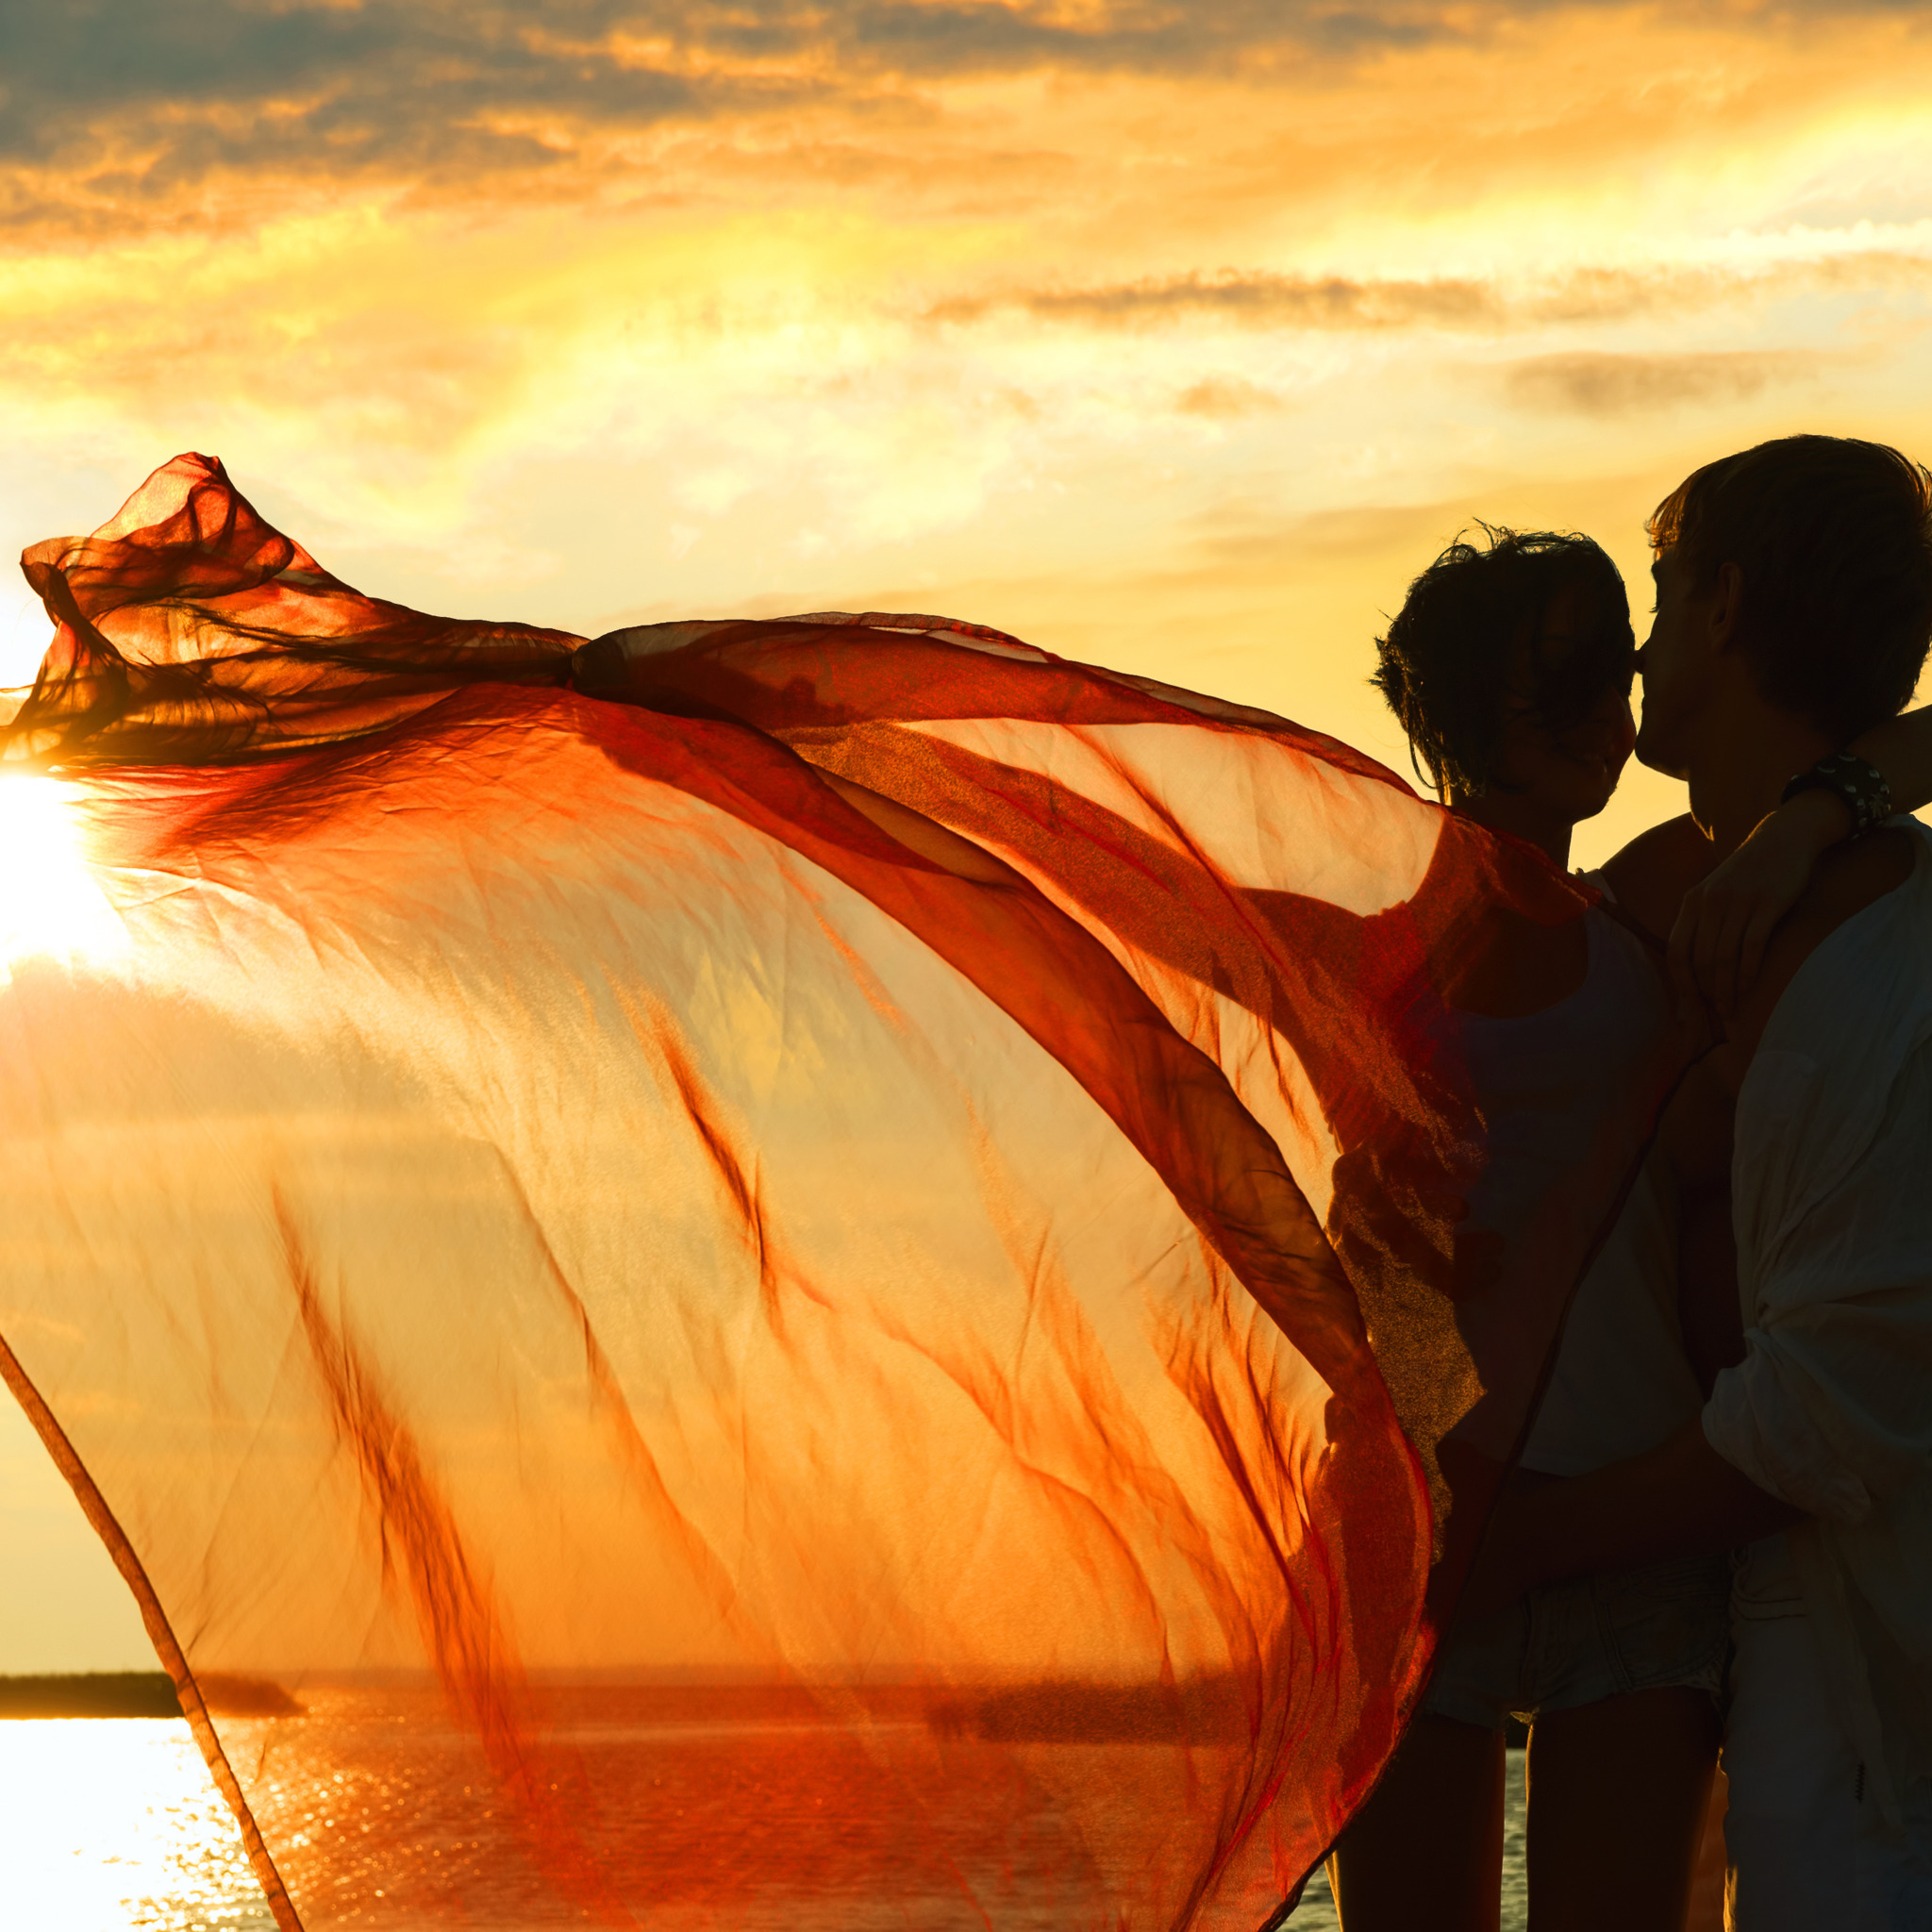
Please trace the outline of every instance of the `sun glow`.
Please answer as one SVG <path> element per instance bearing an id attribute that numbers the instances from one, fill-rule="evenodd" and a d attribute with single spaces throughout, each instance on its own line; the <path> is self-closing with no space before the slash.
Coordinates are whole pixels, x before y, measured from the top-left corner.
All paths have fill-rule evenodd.
<path id="1" fill-rule="evenodd" d="M 14 963 L 31 957 L 103 959 L 126 951 L 125 928 L 112 909 L 85 856 L 75 808 L 80 787 L 46 776 L 0 776 L 0 985 L 11 980 Z"/>

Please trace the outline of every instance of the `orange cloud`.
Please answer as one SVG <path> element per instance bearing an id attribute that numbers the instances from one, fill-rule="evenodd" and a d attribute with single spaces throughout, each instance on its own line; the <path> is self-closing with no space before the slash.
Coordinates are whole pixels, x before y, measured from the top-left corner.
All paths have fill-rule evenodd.
<path id="1" fill-rule="evenodd" d="M 1287 405 L 1279 394 L 1239 376 L 1208 376 L 1191 384 L 1176 397 L 1175 408 L 1181 412 L 1216 420 L 1232 420 L 1282 409 Z"/>

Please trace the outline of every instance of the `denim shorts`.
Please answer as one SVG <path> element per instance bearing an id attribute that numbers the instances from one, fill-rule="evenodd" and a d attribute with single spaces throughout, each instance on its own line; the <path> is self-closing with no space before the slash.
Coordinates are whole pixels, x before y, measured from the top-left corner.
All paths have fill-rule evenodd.
<path id="1" fill-rule="evenodd" d="M 1491 1729 L 1504 1728 L 1507 1719 L 1572 1708 L 1631 1691 L 1682 1686 L 1720 1695 L 1730 1641 L 1731 1562 L 1725 1554 L 1608 1573 L 1537 1589 L 1503 1612 L 1454 1629 L 1443 1642 L 1423 1711 Z"/>

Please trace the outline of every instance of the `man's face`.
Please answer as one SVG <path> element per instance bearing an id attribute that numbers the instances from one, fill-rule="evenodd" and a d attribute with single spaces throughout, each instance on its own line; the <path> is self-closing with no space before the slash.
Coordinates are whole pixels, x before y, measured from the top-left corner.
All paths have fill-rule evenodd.
<path id="1" fill-rule="evenodd" d="M 1642 718 L 1636 743 L 1636 756 L 1645 765 L 1675 778 L 1686 776 L 1690 754 L 1690 728 L 1705 695 L 1710 665 L 1709 621 L 1716 591 L 1697 596 L 1694 568 L 1675 548 L 1659 551 L 1652 565 L 1655 592 L 1654 619 L 1649 636 L 1637 657 L 1643 688 Z"/>

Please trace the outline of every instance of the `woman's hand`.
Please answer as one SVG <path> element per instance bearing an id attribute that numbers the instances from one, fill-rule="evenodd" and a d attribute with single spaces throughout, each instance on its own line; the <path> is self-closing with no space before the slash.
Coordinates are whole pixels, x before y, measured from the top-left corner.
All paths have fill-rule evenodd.
<path id="1" fill-rule="evenodd" d="M 1557 1477 L 1519 1468 L 1509 1473 L 1457 1600 L 1453 1622 L 1457 1626 L 1491 1616 L 1523 1596 L 1541 1577 L 1539 1571 L 1540 1543 L 1544 1536 L 1535 1498 L 1559 1482 Z"/>
<path id="2" fill-rule="evenodd" d="M 1530 1586 L 1528 1568 L 1515 1509 L 1507 1501 L 1500 1505 L 1468 1574 L 1456 1604 L 1451 1626 L 1458 1628 L 1491 1618 L 1525 1594 Z"/>
<path id="3" fill-rule="evenodd" d="M 1852 818 L 1843 801 L 1828 790 L 1813 788 L 1801 792 L 1762 820 L 1739 847 L 1685 894 L 1669 941 L 1669 963 L 1674 978 L 1686 996 L 1708 999 L 1727 1021 L 1757 974 L 1770 935 L 1802 895 L 1823 853 L 1850 834 Z"/>

